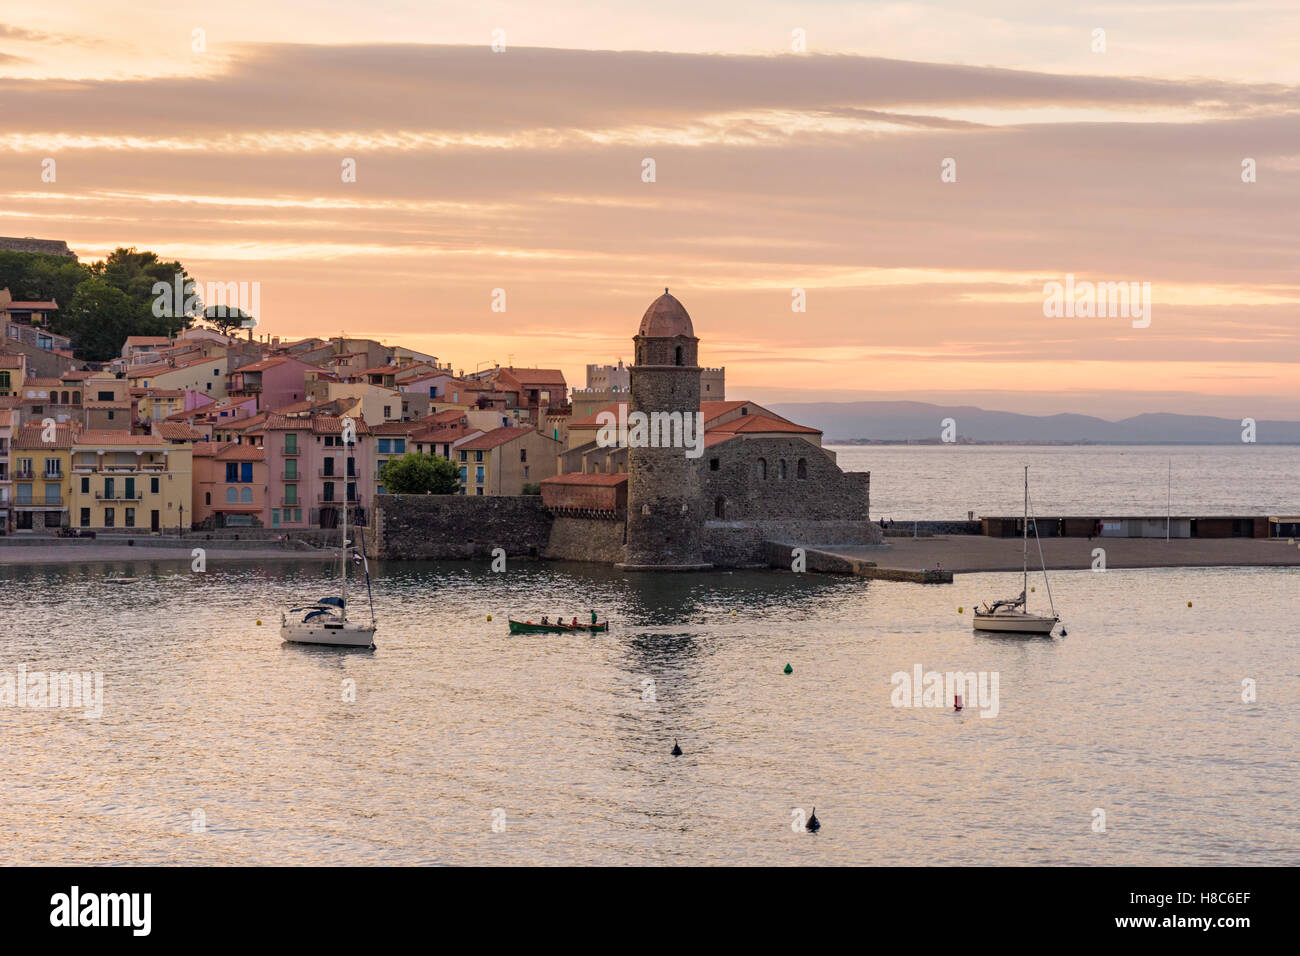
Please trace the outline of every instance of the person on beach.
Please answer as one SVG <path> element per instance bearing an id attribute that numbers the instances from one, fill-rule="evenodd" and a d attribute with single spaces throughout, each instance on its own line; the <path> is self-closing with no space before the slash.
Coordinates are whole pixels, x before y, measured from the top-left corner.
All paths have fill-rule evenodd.
<path id="1" fill-rule="evenodd" d="M 598 621 L 596 609 L 592 609 L 590 613 L 591 613 L 591 622 L 594 626 Z"/>

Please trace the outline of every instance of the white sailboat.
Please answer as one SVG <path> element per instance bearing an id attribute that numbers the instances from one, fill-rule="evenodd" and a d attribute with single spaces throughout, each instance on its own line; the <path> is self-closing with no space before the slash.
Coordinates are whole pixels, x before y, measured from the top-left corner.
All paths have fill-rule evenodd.
<path id="1" fill-rule="evenodd" d="M 1040 542 L 1035 525 L 1035 537 L 1039 544 L 1039 552 L 1051 613 L 1047 615 L 1030 613 L 1027 608 L 1028 531 L 1030 518 L 1028 480 L 1028 466 L 1025 466 L 1022 591 L 1017 598 L 997 601 L 990 605 L 986 603 L 974 610 L 974 629 L 982 631 L 1019 633 L 1032 634 L 1050 634 L 1060 619 L 1054 608 Z"/>
<path id="2" fill-rule="evenodd" d="M 292 608 L 282 613 L 281 636 L 285 642 L 346 647 L 374 647 L 373 637 L 377 629 L 370 586 L 368 566 L 364 553 L 360 555 L 365 571 L 370 614 L 369 623 L 349 620 L 347 613 L 348 585 L 348 562 L 353 553 L 347 534 L 347 517 L 350 505 L 345 492 L 344 499 L 340 554 L 341 594 L 337 597 L 324 597 L 313 603 Z M 344 419 L 344 433 L 348 434 L 350 419 Z M 291 621 L 287 614 L 302 614 L 300 619 Z M 349 456 L 351 458 L 351 442 L 348 442 Z"/>

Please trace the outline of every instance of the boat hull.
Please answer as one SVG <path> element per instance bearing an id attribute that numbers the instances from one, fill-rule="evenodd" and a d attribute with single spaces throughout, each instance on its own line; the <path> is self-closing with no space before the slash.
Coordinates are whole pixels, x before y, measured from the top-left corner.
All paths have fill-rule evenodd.
<path id="1" fill-rule="evenodd" d="M 600 632 L 608 632 L 608 621 L 595 624 L 580 624 L 576 626 L 559 624 L 542 624 L 509 620 L 508 619 L 510 634 L 531 633 Z"/>
<path id="2" fill-rule="evenodd" d="M 372 647 L 376 628 L 371 625 L 351 622 L 330 625 L 317 623 L 307 624 L 284 624 L 281 628 L 281 635 L 283 640 L 291 643 L 346 647 Z"/>
<path id="3" fill-rule="evenodd" d="M 1007 633 L 1050 634 L 1058 622 L 1060 618 L 1022 613 L 1007 613 L 986 615 L 975 614 L 973 626 L 976 630 Z"/>

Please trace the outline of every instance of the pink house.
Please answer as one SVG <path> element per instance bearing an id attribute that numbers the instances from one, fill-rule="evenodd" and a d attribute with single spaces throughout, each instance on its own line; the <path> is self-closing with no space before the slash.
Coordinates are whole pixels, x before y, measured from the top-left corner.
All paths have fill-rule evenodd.
<path id="1" fill-rule="evenodd" d="M 291 357 L 277 356 L 237 368 L 227 374 L 226 393 L 232 400 L 255 399 L 257 404 L 255 411 L 271 411 L 295 404 L 306 398 L 306 381 L 308 372 L 318 372 L 315 367 Z"/>
<path id="2" fill-rule="evenodd" d="M 339 522 L 345 502 L 352 508 L 349 520 L 360 523 L 366 520 L 375 489 L 376 441 L 370 429 L 361 418 L 355 419 L 356 443 L 351 449 L 351 462 L 342 438 L 343 418 L 302 412 L 288 415 L 270 412 L 263 427 L 263 443 L 267 473 L 266 526 L 272 528 L 333 528 Z"/>

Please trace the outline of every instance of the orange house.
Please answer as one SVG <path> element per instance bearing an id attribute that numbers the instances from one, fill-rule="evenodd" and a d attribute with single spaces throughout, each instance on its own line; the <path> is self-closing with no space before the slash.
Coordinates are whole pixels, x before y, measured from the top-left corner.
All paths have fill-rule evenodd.
<path id="1" fill-rule="evenodd" d="M 264 449 L 246 444 L 199 442 L 194 444 L 193 461 L 194 480 L 193 527 L 199 529 L 246 527 L 262 527 L 262 515 L 266 497 L 267 475 Z"/>

